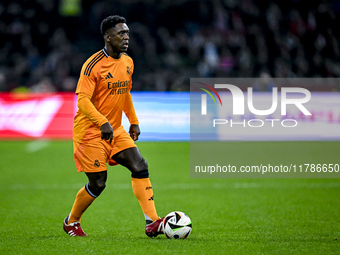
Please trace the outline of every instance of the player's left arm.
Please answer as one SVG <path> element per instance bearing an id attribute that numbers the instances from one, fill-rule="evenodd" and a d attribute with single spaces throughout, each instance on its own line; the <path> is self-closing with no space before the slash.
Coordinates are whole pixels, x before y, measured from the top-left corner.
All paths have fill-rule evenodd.
<path id="1" fill-rule="evenodd" d="M 129 119 L 130 125 L 129 133 L 131 137 L 134 141 L 138 140 L 139 134 L 140 136 L 140 131 L 138 119 L 136 115 L 135 110 L 133 104 L 132 98 L 130 92 L 128 92 L 126 96 L 125 102 L 123 110 L 128 119 Z"/>
<path id="2" fill-rule="evenodd" d="M 131 137 L 134 141 L 138 140 L 138 138 L 141 132 L 140 131 L 138 119 L 136 115 L 132 99 L 130 92 L 132 87 L 132 75 L 134 70 L 134 66 L 133 61 L 130 70 L 130 81 L 128 91 L 126 95 L 125 101 L 124 105 L 123 110 L 125 114 L 129 120 L 130 124 L 129 133 Z"/>

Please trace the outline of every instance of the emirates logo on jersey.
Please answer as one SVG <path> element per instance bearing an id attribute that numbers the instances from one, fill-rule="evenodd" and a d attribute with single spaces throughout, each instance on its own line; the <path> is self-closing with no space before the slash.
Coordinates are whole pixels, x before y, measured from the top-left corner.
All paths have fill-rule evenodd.
<path id="1" fill-rule="evenodd" d="M 108 89 L 111 90 L 110 95 L 123 94 L 127 93 L 129 89 L 129 85 L 130 81 L 129 80 L 123 81 L 118 80 L 117 82 L 108 82 Z"/>
<path id="2" fill-rule="evenodd" d="M 130 68 L 131 67 L 127 66 L 127 73 L 130 77 L 131 72 Z"/>

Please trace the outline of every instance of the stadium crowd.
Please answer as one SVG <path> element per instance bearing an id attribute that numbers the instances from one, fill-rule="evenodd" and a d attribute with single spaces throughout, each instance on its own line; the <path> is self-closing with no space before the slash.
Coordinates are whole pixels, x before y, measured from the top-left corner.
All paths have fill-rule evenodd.
<path id="1" fill-rule="evenodd" d="M 0 3 L 0 91 L 26 90 L 35 91 L 74 91 L 82 64 L 89 56 L 103 47 L 103 40 L 99 30 L 100 21 L 108 15 L 117 14 L 124 16 L 131 31 L 128 54 L 134 59 L 135 67 L 133 90 L 144 91 L 188 91 L 191 77 L 259 77 L 263 76 L 280 77 L 340 77 L 339 19 L 340 1 L 276 0 L 272 1 L 254 0 L 106 0 L 99 1 L 88 0 L 13 0 Z"/>

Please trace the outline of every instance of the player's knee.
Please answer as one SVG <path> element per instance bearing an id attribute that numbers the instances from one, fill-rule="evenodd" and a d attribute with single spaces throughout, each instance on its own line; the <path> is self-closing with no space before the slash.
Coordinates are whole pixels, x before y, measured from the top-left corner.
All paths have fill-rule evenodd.
<path id="1" fill-rule="evenodd" d="M 92 196 L 96 198 L 97 197 L 100 195 L 105 188 L 106 187 L 106 183 L 103 181 L 97 181 L 95 182 L 86 184 L 85 189 L 86 187 L 87 192 Z"/>
<path id="2" fill-rule="evenodd" d="M 140 164 L 140 169 L 144 169 L 142 170 L 147 169 L 148 169 L 148 163 L 143 157 Z"/>
<path id="3" fill-rule="evenodd" d="M 131 162 L 130 168 L 129 166 L 129 170 L 133 173 L 141 171 L 146 170 L 148 169 L 148 165 L 147 161 L 143 158 L 139 161 L 133 162 Z"/>
<path id="4" fill-rule="evenodd" d="M 131 175 L 132 178 L 139 178 L 137 179 L 147 178 L 149 177 L 148 166 L 148 165 L 147 161 L 143 158 L 142 159 L 137 165 L 136 164 L 135 171 L 130 171 L 132 172 Z"/>
<path id="5" fill-rule="evenodd" d="M 106 186 L 106 182 L 102 181 L 100 181 L 96 183 L 96 187 L 98 191 L 99 190 L 103 191 L 104 190 Z"/>

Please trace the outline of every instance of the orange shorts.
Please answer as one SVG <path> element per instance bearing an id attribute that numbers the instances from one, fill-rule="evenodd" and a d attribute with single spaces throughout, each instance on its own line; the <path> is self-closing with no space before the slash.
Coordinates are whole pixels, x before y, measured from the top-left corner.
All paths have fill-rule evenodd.
<path id="1" fill-rule="evenodd" d="M 106 164 L 112 156 L 123 150 L 137 146 L 127 132 L 124 130 L 123 132 L 119 132 L 120 134 L 114 136 L 113 140 L 111 144 L 107 140 L 95 139 L 80 143 L 73 141 L 74 156 L 76 167 L 78 172 L 99 172 L 107 170 L 107 166 Z"/>

